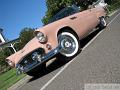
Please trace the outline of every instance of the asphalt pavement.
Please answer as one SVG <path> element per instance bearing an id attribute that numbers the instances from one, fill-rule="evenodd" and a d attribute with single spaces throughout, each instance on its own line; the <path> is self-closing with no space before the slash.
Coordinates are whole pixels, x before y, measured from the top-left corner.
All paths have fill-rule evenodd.
<path id="1" fill-rule="evenodd" d="M 32 77 L 26 76 L 30 78 L 28 78 L 25 83 L 13 88 L 13 87 L 8 89 L 11 90 L 84 90 L 86 84 L 100 84 L 113 83 L 120 84 L 120 10 L 117 12 L 107 20 L 108 22 L 108 27 L 107 27 L 103 30 L 98 30 L 81 41 L 83 50 L 75 57 L 70 60 L 70 61 L 63 57 L 55 60 L 52 64 L 47 67 L 47 70 L 40 75 L 36 77 Z"/>

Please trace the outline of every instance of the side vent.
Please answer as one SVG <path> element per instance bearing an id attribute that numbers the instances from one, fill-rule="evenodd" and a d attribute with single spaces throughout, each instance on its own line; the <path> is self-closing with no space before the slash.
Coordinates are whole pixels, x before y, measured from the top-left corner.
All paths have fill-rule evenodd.
<path id="1" fill-rule="evenodd" d="M 78 17 L 74 16 L 69 19 L 73 20 L 77 18 Z"/>

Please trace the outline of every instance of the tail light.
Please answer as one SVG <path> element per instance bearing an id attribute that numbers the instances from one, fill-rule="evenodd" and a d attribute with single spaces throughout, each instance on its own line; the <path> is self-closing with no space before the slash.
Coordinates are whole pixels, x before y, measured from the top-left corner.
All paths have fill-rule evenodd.
<path id="1" fill-rule="evenodd" d="M 12 60 L 6 59 L 6 61 L 9 65 L 14 67 L 15 66 L 14 62 L 10 61 Z"/>

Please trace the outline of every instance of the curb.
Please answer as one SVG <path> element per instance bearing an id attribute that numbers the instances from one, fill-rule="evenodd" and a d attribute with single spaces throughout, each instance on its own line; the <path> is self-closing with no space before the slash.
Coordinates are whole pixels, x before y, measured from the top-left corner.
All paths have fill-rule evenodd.
<path id="1" fill-rule="evenodd" d="M 26 76 L 13 85 L 6 90 L 15 90 L 20 87 L 24 85 L 24 84 L 28 82 L 28 80 L 32 78 L 31 76 L 26 75 Z"/>

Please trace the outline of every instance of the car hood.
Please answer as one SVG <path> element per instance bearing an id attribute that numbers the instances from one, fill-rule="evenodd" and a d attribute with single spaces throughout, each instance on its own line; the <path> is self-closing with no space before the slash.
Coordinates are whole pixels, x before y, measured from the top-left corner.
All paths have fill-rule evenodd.
<path id="1" fill-rule="evenodd" d="M 12 61 L 14 64 L 15 62 L 15 67 L 16 65 L 16 64 L 22 60 L 22 58 L 23 58 L 27 55 L 34 50 L 38 48 L 40 48 L 40 44 L 37 38 L 35 37 L 27 43 L 24 47 L 24 48 L 15 53 L 5 59 Z"/>

